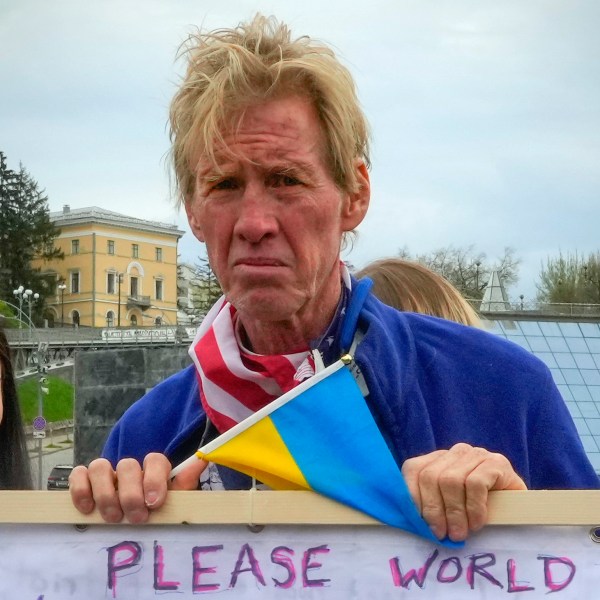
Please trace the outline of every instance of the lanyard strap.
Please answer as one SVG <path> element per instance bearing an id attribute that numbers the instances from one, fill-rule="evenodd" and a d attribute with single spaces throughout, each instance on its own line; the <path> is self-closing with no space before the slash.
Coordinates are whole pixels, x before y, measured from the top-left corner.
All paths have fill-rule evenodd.
<path id="1" fill-rule="evenodd" d="M 372 280 L 366 277 L 357 282 L 353 287 L 350 300 L 348 305 L 342 326 L 340 337 L 341 355 L 350 352 L 358 325 L 358 321 L 361 311 L 373 284 Z"/>

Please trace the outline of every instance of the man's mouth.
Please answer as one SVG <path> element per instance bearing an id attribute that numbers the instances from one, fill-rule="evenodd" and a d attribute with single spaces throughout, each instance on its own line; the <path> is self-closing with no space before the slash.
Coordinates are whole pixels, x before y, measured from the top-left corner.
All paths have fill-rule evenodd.
<path id="1" fill-rule="evenodd" d="M 280 260 L 272 258 L 258 257 L 260 258 L 247 258 L 239 259 L 235 261 L 234 266 L 266 267 L 281 267 L 286 265 Z"/>

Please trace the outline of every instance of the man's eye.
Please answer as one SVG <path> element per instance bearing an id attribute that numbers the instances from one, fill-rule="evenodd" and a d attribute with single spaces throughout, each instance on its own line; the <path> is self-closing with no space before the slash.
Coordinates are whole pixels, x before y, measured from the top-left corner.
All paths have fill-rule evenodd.
<path id="1" fill-rule="evenodd" d="M 291 175 L 279 174 L 273 175 L 273 185 L 278 186 L 287 186 L 285 187 L 301 185 L 301 181 L 295 177 Z"/>
<path id="2" fill-rule="evenodd" d="M 219 181 L 213 185 L 213 189 L 216 190 L 227 190 L 234 189 L 238 186 L 235 180 L 231 178 L 229 178 L 221 181 Z"/>

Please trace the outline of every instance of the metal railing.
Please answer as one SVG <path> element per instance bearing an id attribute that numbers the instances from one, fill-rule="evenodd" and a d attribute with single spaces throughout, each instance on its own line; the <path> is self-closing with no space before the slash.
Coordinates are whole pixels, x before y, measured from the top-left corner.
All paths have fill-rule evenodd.
<path id="1" fill-rule="evenodd" d="M 147 308 L 151 306 L 151 296 L 145 296 L 139 295 L 131 296 L 131 295 L 127 297 L 127 307 L 143 307 Z"/>
<path id="2" fill-rule="evenodd" d="M 53 346 L 59 345 L 66 346 L 112 345 L 119 344 L 174 343 L 193 339 L 196 332 L 196 327 L 186 327 L 166 326 L 164 327 L 107 328 L 79 327 L 23 329 L 6 329 L 5 333 L 11 346 L 33 346 L 43 342 Z"/>
<path id="3" fill-rule="evenodd" d="M 505 311 L 512 313 L 524 313 L 530 315 L 538 315 L 564 317 L 564 316 L 575 317 L 600 317 L 600 304 L 570 303 L 552 303 L 533 301 L 499 302 L 483 303 L 490 305 L 493 310 L 481 310 L 482 304 L 482 300 L 468 299 L 468 301 L 474 309 L 483 314 L 487 312 L 492 312 L 496 313 Z"/>

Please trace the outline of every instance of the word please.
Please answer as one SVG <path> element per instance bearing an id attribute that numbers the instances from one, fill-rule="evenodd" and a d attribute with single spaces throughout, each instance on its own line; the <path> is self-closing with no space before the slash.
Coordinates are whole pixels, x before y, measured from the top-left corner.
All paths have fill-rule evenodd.
<path id="1" fill-rule="evenodd" d="M 223 575 L 215 564 L 217 556 L 225 548 L 222 544 L 195 546 L 191 549 L 191 589 L 193 593 L 213 592 L 226 587 L 235 588 L 242 574 L 248 573 L 259 585 L 268 586 L 267 582 L 256 554 L 250 544 L 244 543 L 239 550 L 231 572 L 225 574 L 225 580 L 220 580 Z M 289 547 L 281 545 L 272 549 L 269 555 L 269 564 L 280 566 L 281 576 L 271 578 L 270 584 L 278 588 L 286 589 L 298 584 L 305 588 L 321 587 L 330 582 L 328 578 L 317 578 L 315 572 L 323 566 L 318 560 L 319 555 L 329 554 L 329 546 L 323 545 L 308 548 L 301 553 L 298 566 L 294 563 L 295 551 Z M 117 577 L 139 566 L 144 553 L 142 545 L 135 541 L 123 541 L 107 549 L 108 555 L 107 566 L 108 588 L 116 599 Z M 166 573 L 165 552 L 162 545 L 154 540 L 153 551 L 153 588 L 157 591 L 178 591 L 182 585 L 180 581 L 169 579 Z"/>

